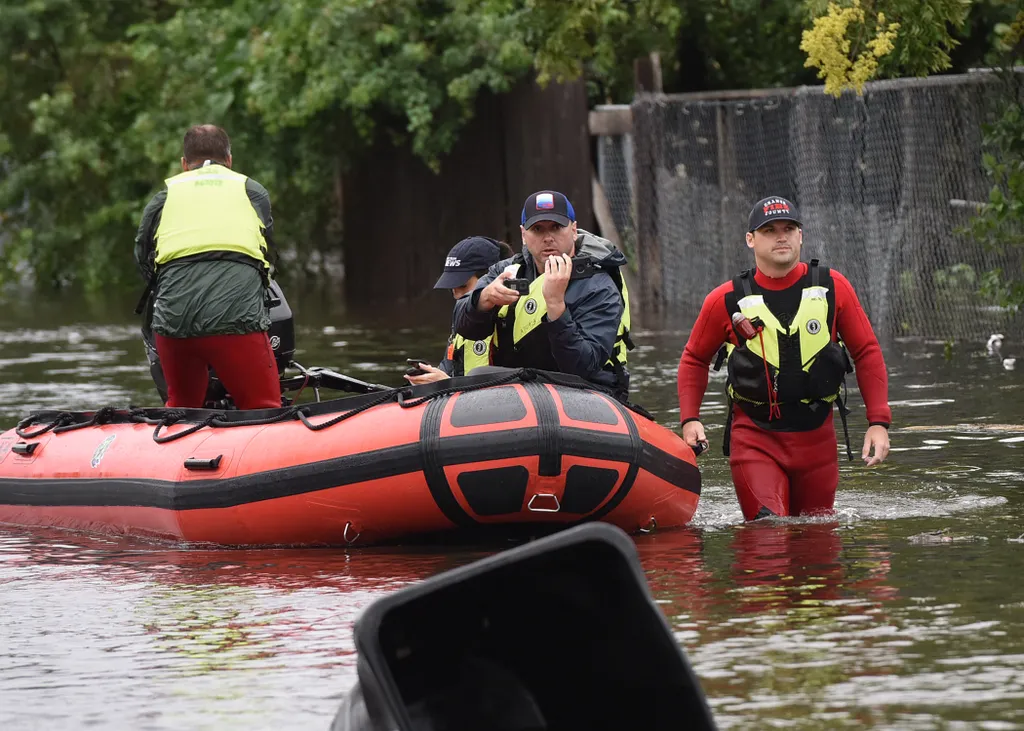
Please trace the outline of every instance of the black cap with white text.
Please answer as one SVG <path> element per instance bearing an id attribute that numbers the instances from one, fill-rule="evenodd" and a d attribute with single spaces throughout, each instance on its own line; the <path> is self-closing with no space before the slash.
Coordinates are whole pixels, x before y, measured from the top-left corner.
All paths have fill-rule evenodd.
<path id="1" fill-rule="evenodd" d="M 786 199 L 776 196 L 769 196 L 755 204 L 749 215 L 748 222 L 748 231 L 753 232 L 770 222 L 777 220 L 784 220 L 794 222 L 798 227 L 803 227 L 795 204 Z"/>

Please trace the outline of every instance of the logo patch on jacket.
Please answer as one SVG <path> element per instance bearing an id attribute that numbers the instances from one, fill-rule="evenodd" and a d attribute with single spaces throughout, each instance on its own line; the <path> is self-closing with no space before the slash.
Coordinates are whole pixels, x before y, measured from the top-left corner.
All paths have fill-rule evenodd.
<path id="1" fill-rule="evenodd" d="M 473 343 L 472 349 L 474 354 L 478 356 L 484 355 L 487 351 L 487 343 L 482 340 L 478 340 Z"/>
<path id="2" fill-rule="evenodd" d="M 526 314 L 531 315 L 537 311 L 538 307 L 536 300 L 531 298 L 525 302 L 524 307 Z"/>
<path id="3" fill-rule="evenodd" d="M 821 329 L 821 323 L 816 319 L 812 319 L 807 322 L 806 327 L 808 333 L 812 335 L 816 335 Z"/>

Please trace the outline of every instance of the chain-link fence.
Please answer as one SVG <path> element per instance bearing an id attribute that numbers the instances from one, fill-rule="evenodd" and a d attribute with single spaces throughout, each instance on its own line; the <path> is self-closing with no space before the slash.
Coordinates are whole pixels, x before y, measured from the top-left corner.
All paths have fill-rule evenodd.
<path id="1" fill-rule="evenodd" d="M 753 264 L 744 240 L 748 212 L 755 201 L 772 194 L 792 199 L 802 211 L 805 261 L 815 257 L 849 277 L 879 334 L 983 340 L 992 332 L 1024 334 L 1024 315 L 999 306 L 981 294 L 983 277 L 993 270 L 1024 272 L 1024 247 L 1002 252 L 990 250 L 963 232 L 992 186 L 982 170 L 982 126 L 996 108 L 999 91 L 988 74 L 872 82 L 861 98 L 850 92 L 838 100 L 824 94 L 821 87 L 806 87 L 737 100 L 695 100 L 691 95 L 643 97 L 632 104 L 633 133 L 598 139 L 599 174 L 622 238 L 639 262 L 641 312 L 673 324 L 692 323 L 707 292 Z"/>

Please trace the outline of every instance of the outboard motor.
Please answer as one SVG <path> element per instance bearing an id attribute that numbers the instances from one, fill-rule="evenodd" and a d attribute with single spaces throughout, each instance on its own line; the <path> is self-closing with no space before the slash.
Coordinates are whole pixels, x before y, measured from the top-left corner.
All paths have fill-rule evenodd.
<path id="1" fill-rule="evenodd" d="M 576 729 L 714 730 L 715 724 L 698 682 L 661 611 L 651 598 L 633 542 L 618 527 L 592 522 L 439 575 L 386 596 L 368 607 L 355 623 L 358 683 L 342 702 L 331 731 L 451 731 L 473 729 L 496 731 L 558 731 Z"/>
<path id="2" fill-rule="evenodd" d="M 267 295 L 269 299 L 271 324 L 268 332 L 279 374 L 283 374 L 295 354 L 295 340 L 293 314 L 278 283 L 272 280 Z M 150 366 L 151 374 L 162 402 L 166 402 L 168 396 L 166 382 L 155 345 L 155 340 L 150 326 L 152 299 L 147 305 L 142 332 L 147 356 Z M 228 394 L 213 370 L 210 368 L 210 378 L 205 403 L 206 408 L 225 409 L 228 405 Z"/>

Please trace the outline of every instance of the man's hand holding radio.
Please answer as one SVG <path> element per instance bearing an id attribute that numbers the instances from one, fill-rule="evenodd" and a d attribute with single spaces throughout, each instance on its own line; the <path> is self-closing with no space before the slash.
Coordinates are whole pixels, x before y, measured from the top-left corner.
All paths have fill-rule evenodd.
<path id="1" fill-rule="evenodd" d="M 501 273 L 481 291 L 477 304 L 478 311 L 485 312 L 504 306 L 514 304 L 520 297 L 518 292 L 506 286 L 505 281 L 514 278 L 514 272 L 507 269 Z"/>
<path id="2" fill-rule="evenodd" d="M 546 305 L 548 322 L 559 319 L 565 310 L 564 295 L 572 274 L 573 268 L 572 258 L 567 254 L 549 256 L 545 263 L 545 277 L 542 290 Z"/>

